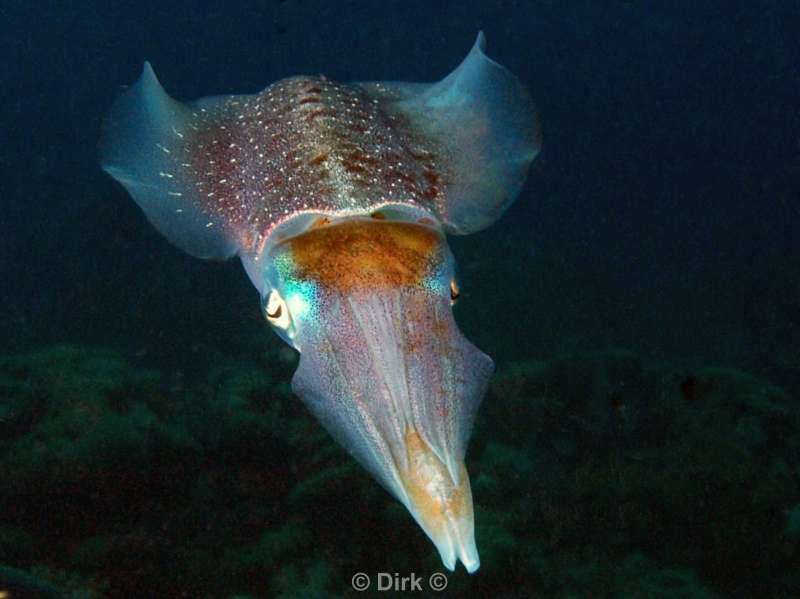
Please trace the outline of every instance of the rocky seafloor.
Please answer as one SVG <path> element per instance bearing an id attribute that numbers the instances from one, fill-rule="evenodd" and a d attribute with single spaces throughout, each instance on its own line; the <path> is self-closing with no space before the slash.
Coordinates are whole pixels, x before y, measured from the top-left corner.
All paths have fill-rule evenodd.
<path id="1" fill-rule="evenodd" d="M 435 549 L 404 509 L 334 444 L 289 390 L 294 357 L 284 352 L 247 365 L 223 365 L 193 381 L 165 369 L 145 368 L 116 353 L 71 346 L 56 347 L 0 359 L 0 593 L 5 597 L 355 597 L 350 581 L 355 572 L 429 575 L 443 569 Z M 481 569 L 470 577 L 462 568 L 449 575 L 444 597 L 800 597 L 800 414 L 796 396 L 736 369 L 706 367 L 689 372 L 624 351 L 578 352 L 548 361 L 513 364 L 500 368 L 483 403 L 467 458 L 474 496 Z"/>

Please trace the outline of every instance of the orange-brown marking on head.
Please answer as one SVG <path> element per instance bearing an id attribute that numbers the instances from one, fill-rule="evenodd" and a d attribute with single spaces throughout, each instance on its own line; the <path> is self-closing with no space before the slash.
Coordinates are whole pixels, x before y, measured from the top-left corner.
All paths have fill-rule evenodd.
<path id="1" fill-rule="evenodd" d="M 322 285 L 343 291 L 359 288 L 371 288 L 413 286 L 419 284 L 435 265 L 432 261 L 440 240 L 439 234 L 431 228 L 411 223 L 390 222 L 372 219 L 348 221 L 333 225 L 313 228 L 286 241 L 298 276 L 311 279 Z"/>

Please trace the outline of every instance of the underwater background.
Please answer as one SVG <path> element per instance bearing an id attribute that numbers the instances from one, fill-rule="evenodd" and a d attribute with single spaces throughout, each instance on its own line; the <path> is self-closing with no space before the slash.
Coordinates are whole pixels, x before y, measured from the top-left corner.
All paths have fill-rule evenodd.
<path id="1" fill-rule="evenodd" d="M 455 314 L 464 335 L 495 360 L 498 368 L 481 409 L 465 463 L 472 479 L 480 571 L 447 573 L 447 589 L 410 595 L 458 597 L 800 597 L 800 5 L 794 1 L 462 1 L 96 2 L 64 3 L 0 1 L 0 116 L 0 341 L 0 597 L 363 597 L 350 584 L 355 572 L 428 576 L 443 569 L 435 549 L 401 506 L 327 436 L 289 389 L 297 358 L 265 325 L 257 295 L 238 262 L 204 262 L 185 255 L 161 238 L 121 187 L 99 169 L 98 132 L 114 97 L 151 61 L 167 91 L 176 98 L 254 92 L 287 75 L 322 73 L 335 80 L 437 81 L 457 65 L 483 29 L 489 54 L 527 84 L 540 112 L 545 144 L 517 201 L 498 223 L 477 235 L 449 239 L 459 267 L 462 297 Z"/>

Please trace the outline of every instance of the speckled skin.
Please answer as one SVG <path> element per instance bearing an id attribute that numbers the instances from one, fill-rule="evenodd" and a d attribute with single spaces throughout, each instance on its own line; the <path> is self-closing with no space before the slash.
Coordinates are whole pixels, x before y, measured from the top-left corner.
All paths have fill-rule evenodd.
<path id="1" fill-rule="evenodd" d="M 168 147 L 170 168 L 161 171 L 167 191 L 177 198 L 185 197 L 181 190 L 192 185 L 194 206 L 200 208 L 208 226 L 222 228 L 234 236 L 243 254 L 260 254 L 271 232 L 281 223 L 303 213 L 323 213 L 335 216 L 369 213 L 387 204 L 410 204 L 435 213 L 435 203 L 442 200 L 443 168 L 436 143 L 419 131 L 413 131 L 400 113 L 387 111 L 387 103 L 395 96 L 385 87 L 378 84 L 367 87 L 337 83 L 321 77 L 295 77 L 276 82 L 254 96 L 233 96 L 193 107 L 187 123 L 189 134 L 177 131 Z"/>

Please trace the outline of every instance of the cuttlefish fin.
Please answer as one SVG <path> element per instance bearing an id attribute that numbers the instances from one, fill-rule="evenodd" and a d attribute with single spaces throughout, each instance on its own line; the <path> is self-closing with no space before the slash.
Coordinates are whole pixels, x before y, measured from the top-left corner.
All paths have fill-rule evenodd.
<path id="1" fill-rule="evenodd" d="M 412 131 L 433 142 L 433 148 L 441 148 L 446 166 L 444 200 L 436 207 L 447 233 L 468 234 L 484 228 L 496 221 L 513 202 L 522 187 L 529 165 L 538 153 L 541 145 L 541 132 L 532 99 L 523 84 L 510 72 L 485 55 L 485 36 L 481 31 L 468 55 L 456 69 L 439 82 L 431 84 L 388 82 L 364 85 L 367 90 L 377 94 L 386 93 L 394 99 L 387 104 L 387 110 L 396 112 L 409 121 Z"/>
<path id="2" fill-rule="evenodd" d="M 174 245 L 192 255 L 201 258 L 228 258 L 237 252 L 233 236 L 215 210 L 213 197 L 199 185 L 192 150 L 197 147 L 198 137 L 215 126 L 224 115 L 224 104 L 230 97 L 209 98 L 187 105 L 174 100 L 164 91 L 149 63 L 145 63 L 141 77 L 116 100 L 104 124 L 100 147 L 101 162 L 103 169 L 122 183 L 153 225 Z"/>

